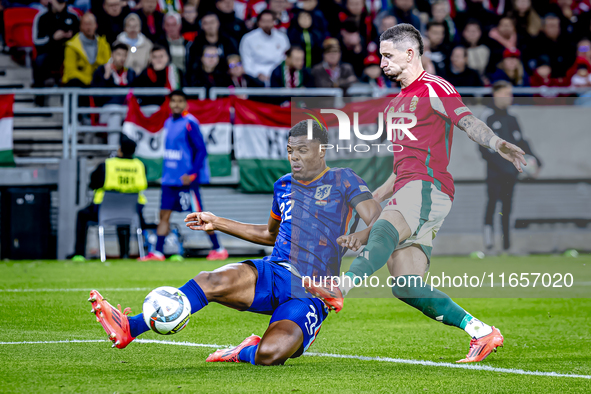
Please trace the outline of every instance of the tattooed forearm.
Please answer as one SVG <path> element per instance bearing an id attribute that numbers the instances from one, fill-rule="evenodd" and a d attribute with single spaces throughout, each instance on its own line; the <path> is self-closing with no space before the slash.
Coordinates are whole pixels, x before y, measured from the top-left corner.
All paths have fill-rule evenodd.
<path id="1" fill-rule="evenodd" d="M 468 115 L 461 119 L 458 124 L 458 127 L 464 131 L 465 131 L 469 138 L 484 147 L 488 148 L 490 140 L 495 134 L 484 122 L 477 118 L 473 115 Z"/>

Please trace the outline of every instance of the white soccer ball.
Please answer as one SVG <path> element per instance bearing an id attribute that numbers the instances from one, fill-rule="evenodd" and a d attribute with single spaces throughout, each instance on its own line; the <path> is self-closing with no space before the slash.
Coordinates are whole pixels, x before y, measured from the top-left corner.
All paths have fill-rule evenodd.
<path id="1" fill-rule="evenodd" d="M 155 332 L 159 334 L 166 335 L 174 334 L 182 330 L 188 323 L 191 313 L 191 306 L 189 300 L 183 292 L 176 288 L 168 286 L 164 286 L 154 289 L 145 299 L 143 305 L 143 318 L 147 325 Z"/>
<path id="2" fill-rule="evenodd" d="M 519 179 L 534 179 L 538 170 L 539 166 L 537 161 L 535 157 L 532 156 L 525 153 L 524 158 L 527 164 L 526 166 L 521 165 L 523 172 L 518 175 Z"/>

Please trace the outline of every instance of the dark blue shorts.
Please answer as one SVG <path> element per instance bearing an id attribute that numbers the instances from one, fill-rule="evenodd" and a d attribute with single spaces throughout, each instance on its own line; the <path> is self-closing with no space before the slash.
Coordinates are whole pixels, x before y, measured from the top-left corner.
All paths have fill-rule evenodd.
<path id="1" fill-rule="evenodd" d="M 202 212 L 202 204 L 199 191 L 199 187 L 196 183 L 195 185 L 183 186 L 170 186 L 162 185 L 161 203 L 160 210 L 172 210 L 178 212 L 183 212 L 187 211 L 196 212 Z"/>
<path id="2" fill-rule="evenodd" d="M 301 328 L 304 338 L 302 346 L 291 358 L 297 358 L 306 351 L 316 338 L 323 322 L 328 315 L 328 310 L 318 298 L 306 298 L 306 293 L 299 294 L 300 298 L 292 298 L 292 289 L 301 291 L 299 279 L 292 275 L 289 270 L 273 262 L 261 260 L 250 260 L 244 262 L 252 265 L 258 270 L 258 276 L 254 300 L 248 311 L 258 313 L 271 315 L 270 324 L 276 321 L 285 320 L 293 321 Z"/>

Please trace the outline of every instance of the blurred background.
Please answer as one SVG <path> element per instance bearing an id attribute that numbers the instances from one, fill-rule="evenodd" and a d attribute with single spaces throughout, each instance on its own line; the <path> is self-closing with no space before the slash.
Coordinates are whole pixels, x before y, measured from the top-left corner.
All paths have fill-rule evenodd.
<path id="1" fill-rule="evenodd" d="M 153 250 L 159 214 L 164 121 L 168 115 L 167 93 L 181 87 L 189 97 L 189 112 L 198 118 L 208 153 L 209 182 L 200 186 L 204 209 L 242 222 L 267 223 L 273 182 L 289 170 L 285 146 L 293 109 L 302 106 L 302 97 L 324 97 L 321 107 L 339 107 L 351 102 L 376 103 L 380 98 L 396 96 L 399 86 L 383 77 L 380 67 L 379 34 L 398 23 L 410 23 L 422 33 L 425 43 L 425 71 L 442 76 L 454 85 L 472 111 L 501 136 L 529 146 L 529 170 L 522 177 L 498 166 L 487 152 L 456 130 L 449 169 L 457 183 L 454 205 L 435 242 L 434 254 L 467 254 L 473 252 L 521 254 L 562 252 L 568 249 L 591 250 L 591 174 L 589 120 L 591 101 L 591 5 L 589 0 L 206 0 L 143 0 L 2 1 L 2 50 L 0 57 L 0 257 L 6 259 L 64 259 L 73 252 L 78 211 L 92 203 L 91 174 L 98 165 L 117 155 L 122 133 L 136 142 L 135 156 L 145 163 L 148 187 L 145 193 L 143 251 Z M 206 255 L 210 245 L 207 235 L 185 230 L 182 220 L 185 214 L 173 213 L 165 254 Z M 388 154 L 351 166 L 374 188 L 392 168 Z M 232 254 L 266 253 L 266 249 L 220 234 L 220 242 Z M 91 220 L 87 235 L 86 259 L 99 256 L 98 228 Z M 117 232 L 107 228 L 105 239 L 106 256 L 120 256 Z M 349 166 L 350 157 L 333 157 L 329 165 Z M 131 237 L 130 254 L 137 257 L 139 251 L 135 236 Z M 513 102 L 500 103 L 498 97 L 516 96 Z"/>

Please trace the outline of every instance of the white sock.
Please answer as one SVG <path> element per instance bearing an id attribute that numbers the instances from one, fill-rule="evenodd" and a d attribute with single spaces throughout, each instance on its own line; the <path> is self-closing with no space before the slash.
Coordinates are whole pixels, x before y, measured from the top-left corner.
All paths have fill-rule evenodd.
<path id="1" fill-rule="evenodd" d="M 464 329 L 471 337 L 478 339 L 487 335 L 492 332 L 492 327 L 473 317 L 466 325 Z"/>

